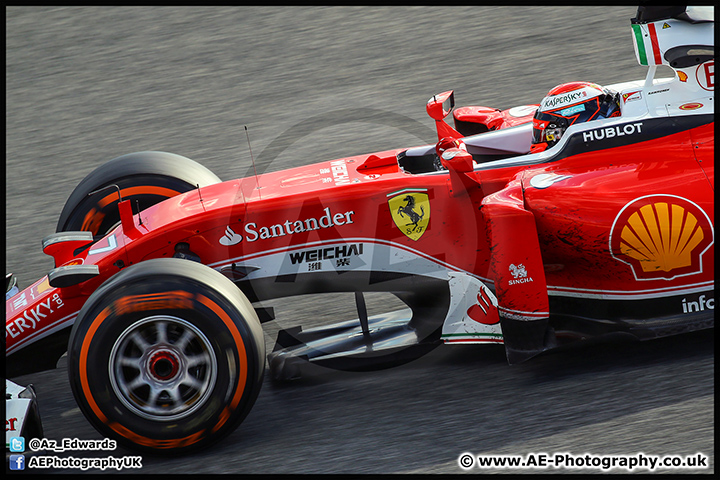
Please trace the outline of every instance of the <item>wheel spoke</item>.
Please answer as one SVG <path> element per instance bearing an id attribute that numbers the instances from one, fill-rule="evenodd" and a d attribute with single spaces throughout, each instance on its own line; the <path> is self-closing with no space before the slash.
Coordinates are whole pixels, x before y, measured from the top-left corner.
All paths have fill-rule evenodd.
<path id="1" fill-rule="evenodd" d="M 157 409 L 157 401 L 159 397 L 162 392 L 163 391 L 150 383 L 150 391 L 147 402 L 148 406 L 151 411 Z"/>
<path id="2" fill-rule="evenodd" d="M 155 327 L 156 325 L 157 337 L 156 344 L 164 345 L 168 343 L 167 331 L 167 322 L 156 322 Z"/>
<path id="3" fill-rule="evenodd" d="M 186 375 L 180 382 L 182 384 L 190 387 L 197 391 L 201 391 L 204 386 L 204 382 L 190 375 Z"/>
<path id="4" fill-rule="evenodd" d="M 144 386 L 148 385 L 147 381 L 143 379 L 141 375 L 138 375 L 138 376 L 127 384 L 126 387 L 129 392 L 132 392 L 137 389 Z"/>
<path id="5" fill-rule="evenodd" d="M 186 356 L 186 364 L 188 368 L 190 368 L 201 365 L 208 365 L 211 360 L 210 356 L 206 353 L 195 355 L 190 355 Z"/>
<path id="6" fill-rule="evenodd" d="M 142 366 L 141 365 L 141 358 L 139 357 L 137 358 L 124 356 L 120 356 L 118 359 L 120 365 L 134 368 L 136 370 L 141 370 Z"/>
<path id="7" fill-rule="evenodd" d="M 177 408 L 182 402 L 182 398 L 178 389 L 178 385 L 173 388 L 168 389 L 164 390 L 169 394 L 172 399 L 173 408 Z"/>
<path id="8" fill-rule="evenodd" d="M 130 336 L 130 340 L 143 352 L 147 350 L 151 345 L 141 336 L 139 332 L 135 331 Z"/>
<path id="9" fill-rule="evenodd" d="M 174 346 L 181 352 L 185 352 L 184 351 L 187 345 L 194 337 L 193 333 L 189 330 L 185 330 L 179 339 L 175 342 Z"/>

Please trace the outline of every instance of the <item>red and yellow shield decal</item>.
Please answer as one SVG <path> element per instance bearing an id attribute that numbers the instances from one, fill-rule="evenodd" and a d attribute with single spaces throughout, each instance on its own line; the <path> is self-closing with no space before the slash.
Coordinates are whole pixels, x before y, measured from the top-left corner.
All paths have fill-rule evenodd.
<path id="1" fill-rule="evenodd" d="M 403 234 L 416 242 L 423 234 L 427 230 L 430 218 L 430 204 L 427 189 L 404 189 L 387 195 L 389 208 L 393 221 Z"/>
<path id="2" fill-rule="evenodd" d="M 665 279 L 669 280 L 676 277 L 702 272 L 702 255 L 714 242 L 713 226 L 707 214 L 696 204 L 684 198 L 670 195 L 650 195 L 633 200 L 623 207 L 616 217 L 611 230 L 610 241 L 610 251 L 614 258 L 630 265 L 637 280 Z"/>

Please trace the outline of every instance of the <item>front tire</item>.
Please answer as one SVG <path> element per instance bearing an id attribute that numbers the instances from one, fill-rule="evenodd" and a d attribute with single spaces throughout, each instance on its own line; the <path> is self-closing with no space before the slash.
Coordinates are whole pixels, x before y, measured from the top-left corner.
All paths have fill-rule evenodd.
<path id="1" fill-rule="evenodd" d="M 87 175 L 76 187 L 67 200 L 59 217 L 56 232 L 71 231 L 91 231 L 95 237 L 106 235 L 120 220 L 118 206 L 118 191 L 113 188 L 89 195 L 91 193 L 116 184 L 124 200 L 130 200 L 134 213 L 138 207 L 141 211 L 166 199 L 197 188 L 222 182 L 219 178 L 204 166 L 186 157 L 166 152 L 147 151 L 127 154 L 108 161 Z"/>
<path id="2" fill-rule="evenodd" d="M 80 311 L 69 341 L 68 368 L 71 387 L 79 407 L 91 424 L 104 436 L 115 439 L 127 448 L 145 453 L 176 454 L 207 447 L 234 431 L 250 411 L 262 385 L 265 363 L 265 349 L 262 329 L 252 306 L 242 293 L 223 275 L 201 264 L 181 259 L 165 258 L 149 260 L 127 268 L 114 276 L 93 293 Z"/>

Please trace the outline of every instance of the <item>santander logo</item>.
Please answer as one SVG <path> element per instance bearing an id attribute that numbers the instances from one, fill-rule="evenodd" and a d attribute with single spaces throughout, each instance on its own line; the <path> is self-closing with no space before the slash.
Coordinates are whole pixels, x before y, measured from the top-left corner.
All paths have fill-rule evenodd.
<path id="1" fill-rule="evenodd" d="M 230 246 L 235 245 L 241 242 L 243 238 L 242 235 L 238 234 L 229 226 L 227 226 L 224 236 L 220 238 L 219 243 L 225 246 Z"/>

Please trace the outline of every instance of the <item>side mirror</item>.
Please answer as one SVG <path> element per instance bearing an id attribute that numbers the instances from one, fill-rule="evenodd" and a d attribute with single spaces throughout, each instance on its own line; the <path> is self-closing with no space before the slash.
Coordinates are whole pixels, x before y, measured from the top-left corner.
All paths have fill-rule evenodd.
<path id="1" fill-rule="evenodd" d="M 427 112 L 430 117 L 437 121 L 441 121 L 451 112 L 454 105 L 454 91 L 450 90 L 433 96 L 428 101 L 426 107 Z"/>
<path id="2" fill-rule="evenodd" d="M 454 107 L 454 91 L 450 90 L 436 95 L 429 99 L 427 103 L 426 108 L 428 115 L 435 120 L 436 128 L 439 140 L 445 137 L 462 138 L 463 136 L 444 121 L 444 118 L 448 116 Z"/>

